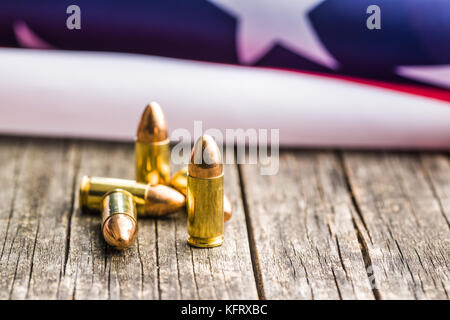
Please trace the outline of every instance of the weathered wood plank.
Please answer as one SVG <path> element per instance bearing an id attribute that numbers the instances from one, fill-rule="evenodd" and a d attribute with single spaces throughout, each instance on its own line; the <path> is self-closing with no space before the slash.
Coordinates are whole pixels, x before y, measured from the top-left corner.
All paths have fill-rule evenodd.
<path id="1" fill-rule="evenodd" d="M 258 166 L 241 165 L 246 200 L 258 257 L 266 299 L 374 299 L 352 221 L 353 206 L 349 196 L 342 167 L 338 157 L 333 152 L 298 152 L 281 152 L 280 157 L 280 169 L 277 175 L 269 176 L 260 175 Z"/>
<path id="2" fill-rule="evenodd" d="M 70 209 L 72 201 L 73 163 L 75 155 L 67 150 L 67 145 L 64 141 L 52 142 L 45 140 L 35 140 L 25 143 L 12 137 L 10 141 L 19 141 L 19 149 L 15 151 L 15 169 L 10 171 L 13 164 L 7 161 L 6 166 L 2 166 L 2 173 L 9 181 L 12 192 L 5 189 L 5 196 L 13 193 L 10 203 L 10 215 L 4 235 L 5 239 L 0 264 L 1 276 L 0 297 L 5 298 L 17 299 L 56 298 L 58 286 L 64 264 L 66 240 L 67 218 L 66 212 Z M 2 139 L 0 146 L 2 156 L 11 152 L 9 139 Z M 14 178 L 11 180 L 11 172 Z"/>
<path id="3" fill-rule="evenodd" d="M 129 250 L 119 252 L 107 247 L 100 233 L 100 216 L 81 213 L 78 207 L 78 189 L 81 176 L 86 174 L 133 178 L 133 148 L 132 144 L 0 137 L 0 176 L 5 187 L 0 193 L 0 299 L 194 299 L 258 299 L 258 287 L 260 296 L 277 299 L 331 299 L 449 298 L 450 226 L 450 162 L 447 155 L 344 152 L 341 159 L 335 152 L 282 152 L 280 160 L 280 173 L 275 176 L 259 176 L 258 166 L 240 166 L 246 198 L 242 203 L 237 166 L 226 166 L 226 191 L 234 204 L 234 217 L 226 225 L 226 241 L 223 247 L 211 249 L 193 249 L 186 244 L 186 216 L 183 211 L 161 220 L 140 219 L 138 242 Z M 255 284 L 254 268 L 262 280 Z M 246 219 L 251 222 L 250 235 L 247 234 Z"/>
<path id="4" fill-rule="evenodd" d="M 450 233 L 449 226 L 442 213 L 442 208 L 431 184 L 420 158 L 417 154 L 397 153 L 368 153 L 346 152 L 343 156 L 350 183 L 362 219 L 357 220 L 357 227 L 366 257 L 372 267 L 374 279 L 379 297 L 383 299 L 448 299 L 450 250 Z M 443 188 L 450 182 L 435 179 L 437 185 Z M 426 163 L 435 162 L 437 158 L 432 157 L 427 159 Z M 439 169 L 429 166 L 433 176 Z"/>

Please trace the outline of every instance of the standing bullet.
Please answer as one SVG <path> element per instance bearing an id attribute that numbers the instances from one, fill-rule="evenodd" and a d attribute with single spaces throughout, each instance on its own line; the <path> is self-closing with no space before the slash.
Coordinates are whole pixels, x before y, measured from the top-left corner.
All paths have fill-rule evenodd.
<path id="1" fill-rule="evenodd" d="M 102 210 L 102 199 L 107 192 L 114 189 L 121 189 L 127 191 L 132 194 L 136 205 L 137 212 L 139 216 L 145 216 L 160 217 L 177 211 L 185 206 L 185 196 L 176 190 L 167 186 L 161 185 L 153 185 L 141 183 L 131 180 L 97 177 L 92 177 L 84 176 L 81 181 L 79 198 L 80 202 L 80 206 L 83 211 L 98 211 Z"/>
<path id="2" fill-rule="evenodd" d="M 153 185 L 158 184 L 168 184 L 170 179 L 170 152 L 167 126 L 164 114 L 159 104 L 155 102 L 151 102 L 145 109 L 140 119 L 138 126 L 135 144 L 135 160 L 136 182 L 148 183 Z"/>
<path id="3" fill-rule="evenodd" d="M 170 184 L 173 187 L 179 191 L 186 196 L 187 192 L 187 180 L 188 170 L 187 166 L 184 166 L 184 167 L 175 173 L 171 179 Z M 232 216 L 232 205 L 230 199 L 224 193 L 223 205 L 224 203 L 224 222 L 226 222 L 230 220 Z"/>
<path id="4" fill-rule="evenodd" d="M 204 135 L 198 139 L 193 148 L 190 161 L 188 168 L 187 185 L 187 192 L 186 203 L 188 216 L 187 220 L 188 238 L 188 243 L 193 246 L 200 247 L 214 247 L 222 245 L 224 238 L 224 232 L 223 179 L 223 169 L 221 156 L 218 147 L 213 138 L 207 135 Z"/>
<path id="5" fill-rule="evenodd" d="M 126 249 L 133 244 L 137 233 L 137 220 L 135 204 L 133 197 L 130 193 L 124 190 L 116 189 L 105 194 L 102 201 L 102 231 L 105 241 L 110 245 L 120 250 Z"/>

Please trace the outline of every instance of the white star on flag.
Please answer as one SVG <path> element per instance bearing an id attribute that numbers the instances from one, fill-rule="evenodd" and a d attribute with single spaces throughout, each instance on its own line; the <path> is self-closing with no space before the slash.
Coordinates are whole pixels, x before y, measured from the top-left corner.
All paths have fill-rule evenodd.
<path id="1" fill-rule="evenodd" d="M 212 3 L 236 17 L 238 21 L 237 32 L 237 52 L 240 62 L 246 64 L 252 64 L 256 62 L 260 59 L 277 43 L 294 52 L 305 57 L 314 62 L 332 69 L 336 69 L 339 65 L 335 58 L 329 53 L 318 37 L 308 17 L 309 12 L 324 0 L 208 0 Z"/>
<path id="2" fill-rule="evenodd" d="M 404 77 L 413 79 L 427 83 L 432 84 L 450 89 L 450 65 L 434 65 L 430 66 L 401 66 L 397 67 L 396 73 Z"/>

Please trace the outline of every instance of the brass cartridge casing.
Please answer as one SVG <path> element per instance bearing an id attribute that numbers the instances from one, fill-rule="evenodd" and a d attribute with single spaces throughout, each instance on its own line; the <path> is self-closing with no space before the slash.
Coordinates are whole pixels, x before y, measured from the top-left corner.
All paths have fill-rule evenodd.
<path id="1" fill-rule="evenodd" d="M 135 171 L 136 181 L 153 185 L 158 184 L 168 184 L 170 180 L 170 141 L 168 137 L 168 132 L 165 117 L 159 104 L 155 102 L 151 102 L 145 109 L 139 121 L 135 143 Z"/>
<path id="2" fill-rule="evenodd" d="M 132 195 L 125 190 L 115 189 L 105 194 L 102 200 L 102 233 L 106 242 L 117 249 L 122 250 L 127 248 L 132 245 L 136 237 L 137 231 L 137 214 L 134 200 Z"/>
<path id="3" fill-rule="evenodd" d="M 222 245 L 224 238 L 224 210 L 223 201 L 224 197 L 223 190 L 223 172 L 221 155 L 216 143 L 211 136 L 205 135 L 197 140 L 192 151 L 190 163 L 188 168 L 187 183 L 187 192 L 186 203 L 188 216 L 187 220 L 188 238 L 188 243 L 193 246 L 200 247 L 214 247 Z"/>
<path id="4" fill-rule="evenodd" d="M 185 206 L 185 196 L 176 190 L 167 186 L 161 185 L 154 185 L 139 183 L 133 180 L 119 179 L 99 177 L 92 177 L 84 176 L 81 181 L 79 198 L 80 202 L 80 208 L 84 211 L 102 211 L 102 200 L 105 194 L 111 190 L 116 189 L 121 189 L 131 193 L 136 204 L 136 208 L 138 216 L 145 216 L 160 217 L 177 211 Z"/>
<path id="5" fill-rule="evenodd" d="M 187 166 L 184 166 L 184 167 L 175 173 L 172 177 L 170 181 L 170 185 L 179 191 L 186 196 L 187 192 L 187 182 L 188 170 Z M 226 222 L 230 220 L 232 216 L 232 205 L 230 199 L 226 196 L 228 195 L 224 194 L 223 204 L 224 208 L 224 222 Z"/>

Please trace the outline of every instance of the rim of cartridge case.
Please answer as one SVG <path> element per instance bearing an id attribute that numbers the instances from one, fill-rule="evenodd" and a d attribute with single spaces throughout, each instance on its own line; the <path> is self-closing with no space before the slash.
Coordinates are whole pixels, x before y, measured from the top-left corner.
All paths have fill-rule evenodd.
<path id="1" fill-rule="evenodd" d="M 169 144 L 170 142 L 170 138 L 168 138 L 162 141 L 153 142 L 149 142 L 149 143 L 139 140 L 137 136 L 135 138 L 135 143 L 140 143 L 146 145 L 160 145 Z"/>
<path id="2" fill-rule="evenodd" d="M 190 236 L 189 237 L 187 241 L 189 245 L 196 247 L 203 248 L 209 248 L 221 246 L 224 242 L 224 235 L 221 235 L 216 237 L 210 238 L 201 238 Z"/>
<path id="3" fill-rule="evenodd" d="M 79 198 L 79 205 L 82 210 L 87 210 L 88 195 L 90 187 L 91 181 L 91 177 L 89 176 L 83 176 L 82 181 L 81 179 Z"/>

